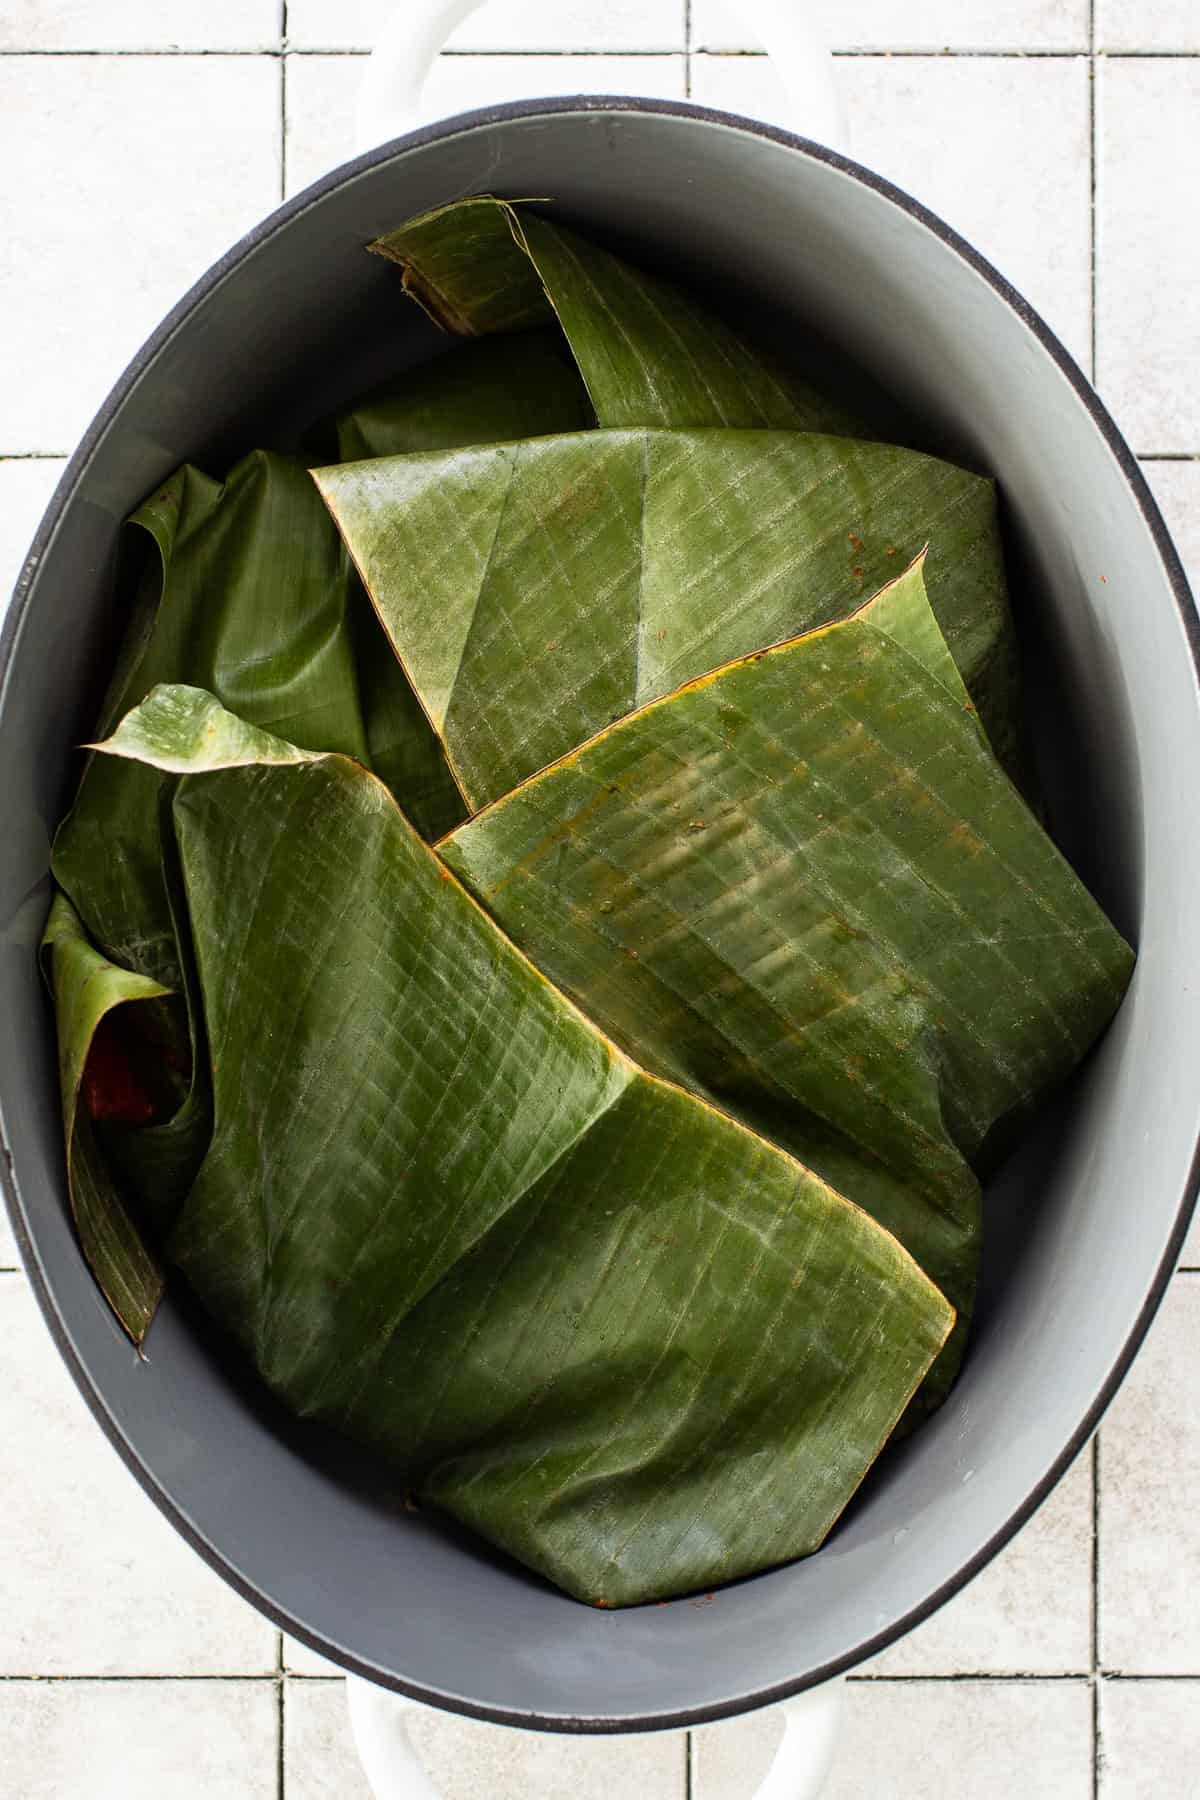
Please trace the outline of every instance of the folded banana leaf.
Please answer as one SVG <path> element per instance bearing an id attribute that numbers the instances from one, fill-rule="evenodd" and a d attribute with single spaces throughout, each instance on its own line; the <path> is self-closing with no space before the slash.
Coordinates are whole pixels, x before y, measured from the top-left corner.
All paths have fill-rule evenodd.
<path id="1" fill-rule="evenodd" d="M 841 402 L 742 337 L 707 307 L 679 288 L 634 267 L 566 227 L 543 218 L 526 206 L 480 195 L 424 215 L 373 242 L 371 250 L 402 266 L 404 288 L 442 328 L 461 338 L 559 325 L 576 361 L 600 426 L 729 427 L 815 431 L 855 435 L 865 430 L 861 420 Z"/>
<path id="2" fill-rule="evenodd" d="M 727 661 L 845 615 L 933 541 L 928 582 L 934 611 L 999 755 L 1011 764 L 1017 753 L 1017 679 L 992 483 L 947 463 L 897 447 L 806 433 L 624 430 L 352 463 L 313 473 L 425 711 L 440 735 L 468 808 L 478 809 L 636 707 Z"/>
<path id="3" fill-rule="evenodd" d="M 979 1259 L 979 1187 L 972 1169 L 997 1122 L 1023 1116 L 1071 1071 L 1112 1016 L 1128 982 L 1133 955 L 1035 819 L 992 755 L 926 599 L 921 561 L 850 618 L 728 666 L 629 716 L 476 816 L 438 846 L 444 858 L 512 939 L 612 1037 L 651 1068 L 728 1108 L 852 1196 L 898 1236 L 955 1307 L 960 1323 L 925 1396 L 939 1402 L 962 1357 Z"/>
<path id="4" fill-rule="evenodd" d="M 442 756 L 399 670 L 385 699 L 394 703 L 365 719 L 357 658 L 362 633 L 377 631 L 368 611 L 359 622 L 349 618 L 352 572 L 304 468 L 283 457 L 255 451 L 220 484 L 190 466 L 177 471 L 133 516 L 133 527 L 151 538 L 149 560 L 112 689 L 100 719 L 101 732 L 163 680 L 200 679 L 248 716 L 320 749 L 341 750 L 371 764 L 373 741 L 392 746 L 388 775 L 404 787 L 406 804 L 429 829 L 446 828 L 463 815 L 447 782 Z M 177 991 L 183 982 L 161 865 L 158 820 L 158 775 L 150 770 L 92 759 L 86 767 L 75 805 L 56 836 L 54 876 L 73 901 L 92 939 L 113 959 Z M 395 668 L 384 643 L 377 643 L 371 661 Z"/>
<path id="5" fill-rule="evenodd" d="M 400 797 L 411 820 L 433 837 L 463 817 L 462 805 L 430 729 L 303 467 L 286 457 L 258 450 L 241 461 L 222 484 L 186 465 L 151 495 L 129 522 L 152 546 L 99 727 L 101 735 L 160 682 L 202 683 L 243 716 L 316 750 L 344 751 L 377 773 Z M 586 427 L 593 417 L 581 382 L 556 333 L 542 333 L 470 346 L 462 357 L 440 359 L 365 396 L 335 422 L 341 453 L 392 455 Z M 118 960 L 176 989 L 182 981 L 159 863 L 156 773 L 137 766 L 92 762 L 55 844 L 54 874 L 78 907 L 92 937 Z"/>
<path id="6" fill-rule="evenodd" d="M 133 535 L 150 540 L 132 614 L 99 725 L 102 732 L 160 681 L 188 675 L 205 680 L 254 719 L 280 726 L 305 744 L 351 752 L 401 789 L 411 812 L 432 836 L 464 816 L 442 755 L 302 465 L 260 451 L 241 461 L 222 485 L 189 466 L 178 471 L 133 515 Z M 146 1076 L 150 1061 L 128 1021 L 153 1019 L 160 1064 L 180 1076 L 173 1089 L 177 1112 L 163 1111 L 172 1090 L 156 1094 L 154 1121 L 91 1120 L 64 1088 L 89 1173 L 77 1154 L 70 1158 L 72 1189 L 105 1180 L 117 1207 L 115 1181 L 155 1240 L 169 1227 L 207 1142 L 211 1119 L 206 1060 L 197 1038 L 203 1023 L 184 997 L 189 974 L 177 940 L 168 863 L 164 860 L 159 818 L 161 777 L 149 767 L 92 757 L 86 766 L 73 809 L 55 837 L 54 876 L 74 904 L 80 949 L 174 995 L 154 1008 L 124 1009 L 121 1032 L 106 1027 L 107 1042 L 93 1047 L 96 1022 L 81 1014 L 59 1015 L 60 1045 L 82 1069 L 93 1055 L 134 1060 Z M 96 1271 L 110 1293 L 118 1279 L 102 1256 Z M 393 418 L 392 448 L 409 444 L 398 412 Z M 123 1309 L 138 1336 L 148 1322 Z M 50 973 L 63 957 L 47 940 Z"/>
<path id="7" fill-rule="evenodd" d="M 179 778 L 170 810 L 211 1051 L 215 1119 L 211 1145 L 166 1250 L 286 1402 L 389 1453 L 417 1493 L 453 1513 L 582 1599 L 613 1606 L 704 1587 L 817 1548 L 873 1460 L 951 1329 L 952 1309 L 894 1239 L 792 1158 L 679 1087 L 643 1071 L 590 1023 L 513 947 L 414 832 L 380 783 L 348 759 L 300 752 L 233 718 L 197 689 L 158 688 L 101 749 Z"/>
<path id="8" fill-rule="evenodd" d="M 163 1290 L 164 1276 L 157 1260 L 146 1248 L 139 1222 L 130 1215 L 110 1162 L 97 1140 L 98 1122 L 118 1118 L 130 1124 L 149 1125 L 154 1117 L 154 1098 L 129 1060 L 116 1029 L 116 1015 L 129 1010 L 144 1011 L 170 998 L 161 985 L 113 965 L 90 945 L 74 909 L 61 893 L 53 901 L 42 944 L 43 965 L 54 997 L 58 1030 L 60 1078 L 70 1202 L 82 1249 L 107 1300 L 136 1342 L 140 1342 L 154 1315 Z"/>

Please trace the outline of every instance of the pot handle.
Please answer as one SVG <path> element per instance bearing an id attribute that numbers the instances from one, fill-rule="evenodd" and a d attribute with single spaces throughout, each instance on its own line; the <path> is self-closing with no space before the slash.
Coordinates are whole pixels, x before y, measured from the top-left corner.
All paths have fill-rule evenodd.
<path id="1" fill-rule="evenodd" d="M 346 1678 L 347 1699 L 354 1741 L 375 1800 L 440 1800 L 408 1735 L 409 1720 L 420 1703 L 351 1675 Z M 839 1678 L 783 1702 L 784 1734 L 773 1763 L 754 1800 L 817 1800 L 830 1772 L 841 1728 L 844 1680 Z"/>
<path id="2" fill-rule="evenodd" d="M 418 120 L 421 91 L 433 61 L 454 29 L 481 6 L 484 0 L 398 0 L 370 57 L 360 89 L 357 116 L 357 149 L 364 152 L 413 128 Z M 834 77 L 832 56 L 821 28 L 820 6 L 791 0 L 738 0 L 738 11 L 772 57 L 787 94 L 794 128 L 822 144 L 843 149 L 848 147 L 848 129 L 843 98 Z"/>

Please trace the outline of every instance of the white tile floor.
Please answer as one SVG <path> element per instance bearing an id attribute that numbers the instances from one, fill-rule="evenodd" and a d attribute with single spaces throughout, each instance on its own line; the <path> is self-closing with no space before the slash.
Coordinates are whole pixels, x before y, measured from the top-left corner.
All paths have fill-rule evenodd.
<path id="1" fill-rule="evenodd" d="M 253 220 L 346 154 L 361 59 L 389 8 L 374 0 L 0 0 L 0 157 L 9 176 L 0 201 L 0 593 L 7 590 L 67 453 L 127 356 L 190 280 Z M 1141 456 L 1185 561 L 1200 580 L 1200 257 L 1193 220 L 1200 175 L 1200 0 L 826 0 L 858 154 L 942 211 L 1023 287 L 1091 372 Z M 1200 1417 L 1194 1404 L 1200 1349 L 1200 1224 L 1150 1341 L 1099 1436 L 1019 1539 L 962 1595 L 852 1684 L 849 1726 L 829 1800 L 1010 1800 L 1191 1800 L 1200 1756 Z M 55 1361 L 0 1222 L 0 1800 L 358 1800 L 366 1795 L 349 1744 L 337 1673 L 254 1616 L 183 1547 L 122 1470 Z M 696 0 L 496 0 L 459 31 L 425 93 L 429 115 L 507 95 L 604 89 L 672 94 L 781 117 L 780 89 L 741 25 L 737 8 Z M 448 1799 L 572 1796 L 572 1800 L 746 1800 L 772 1752 L 779 1725 L 767 1715 L 682 1737 L 591 1743 L 525 1737 L 440 1718 L 424 1724 L 425 1748 Z"/>

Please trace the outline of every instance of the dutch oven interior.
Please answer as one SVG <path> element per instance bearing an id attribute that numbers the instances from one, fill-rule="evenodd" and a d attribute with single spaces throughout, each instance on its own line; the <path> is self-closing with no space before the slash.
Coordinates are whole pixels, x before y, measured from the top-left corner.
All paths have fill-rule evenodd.
<path id="1" fill-rule="evenodd" d="M 1197 960 L 1183 923 L 1197 877 L 1184 771 L 1199 766 L 1193 669 L 1163 547 L 1090 405 L 1014 304 L 933 227 L 875 186 L 771 136 L 658 107 L 517 109 L 368 165 L 259 237 L 180 316 L 94 430 L 14 617 L 0 713 L 0 779 L 12 822 L 0 875 L 3 1117 L 31 1268 L 63 1349 L 107 1427 L 193 1542 L 284 1624 L 343 1661 L 456 1706 L 522 1722 L 611 1728 L 717 1715 L 832 1670 L 935 1602 L 1006 1533 L 1064 1464 L 1128 1349 L 1179 1233 L 1196 1117 L 1185 1071 L 1200 1045 L 1181 990 Z M 568 220 L 714 299 L 748 327 L 810 357 L 846 354 L 871 389 L 889 394 L 904 438 L 998 475 L 1039 772 L 1052 831 L 1122 929 L 1143 947 L 1134 991 L 1105 1043 L 989 1187 L 983 1283 L 970 1361 L 948 1405 L 916 1438 L 888 1453 L 818 1557 L 719 1592 L 713 1602 L 598 1613 L 577 1605 L 455 1528 L 402 1511 L 386 1473 L 346 1445 L 286 1421 L 174 1291 L 137 1359 L 83 1269 L 66 1217 L 51 1019 L 34 970 L 34 950 L 45 914 L 48 836 L 69 798 L 74 746 L 85 736 L 114 651 L 112 577 L 120 520 L 182 459 L 218 471 L 255 444 L 279 446 L 378 379 L 446 348 L 364 243 L 419 210 L 472 191 L 555 196 Z"/>

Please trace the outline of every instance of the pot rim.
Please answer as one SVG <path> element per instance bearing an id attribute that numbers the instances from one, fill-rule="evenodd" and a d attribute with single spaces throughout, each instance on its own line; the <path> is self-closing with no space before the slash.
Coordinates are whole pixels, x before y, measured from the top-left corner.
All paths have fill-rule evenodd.
<path id="1" fill-rule="evenodd" d="M 900 187 L 845 155 L 775 125 L 685 101 L 600 94 L 528 100 L 464 112 L 416 129 L 349 160 L 282 204 L 231 247 L 177 302 L 120 375 L 67 463 L 24 560 L 0 634 L 0 705 L 6 692 L 13 652 L 40 565 L 66 505 L 94 452 L 141 376 L 203 300 L 257 248 L 349 179 L 392 161 L 406 152 L 483 127 L 550 115 L 599 112 L 645 113 L 682 117 L 759 136 L 844 173 L 874 191 L 931 232 L 984 280 L 1035 337 L 1070 383 L 1115 458 L 1150 531 L 1171 588 L 1198 682 L 1200 678 L 1200 617 L 1177 551 L 1139 464 L 1099 396 L 1064 345 L 1011 283 L 960 234 Z M 0 1185 L 24 1267 L 55 1345 L 98 1424 L 141 1487 L 184 1539 L 236 1592 L 288 1634 L 355 1675 L 438 1709 L 516 1728 L 602 1735 L 689 1728 L 774 1704 L 843 1674 L 904 1636 L 947 1602 L 1001 1550 L 1040 1506 L 1095 1431 L 1138 1351 L 1175 1271 L 1200 1189 L 1200 1136 L 1195 1143 L 1174 1226 L 1153 1279 L 1119 1353 L 1078 1426 L 1046 1473 L 985 1544 L 909 1611 L 838 1656 L 795 1678 L 698 1708 L 620 1717 L 552 1716 L 483 1704 L 398 1677 L 325 1640 L 246 1579 L 198 1531 L 156 1477 L 112 1415 L 75 1347 L 39 1264 L 24 1219 L 0 1096 Z"/>

